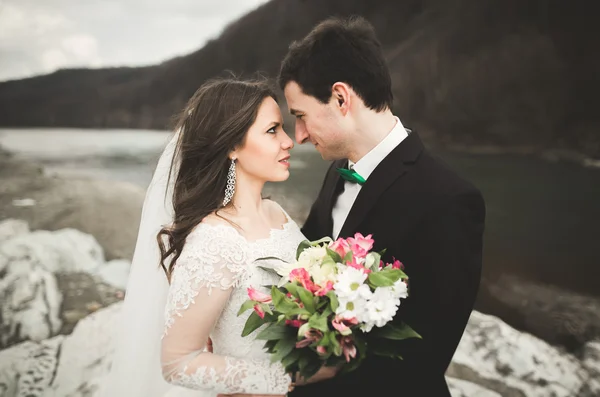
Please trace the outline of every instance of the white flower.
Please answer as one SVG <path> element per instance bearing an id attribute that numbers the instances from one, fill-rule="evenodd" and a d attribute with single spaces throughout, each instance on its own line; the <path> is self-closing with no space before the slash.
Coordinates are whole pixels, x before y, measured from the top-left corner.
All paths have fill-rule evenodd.
<path id="1" fill-rule="evenodd" d="M 354 301 L 360 297 L 364 298 L 368 298 L 371 292 L 369 286 L 363 282 L 368 278 L 368 275 L 359 269 L 348 267 L 342 265 L 338 267 L 337 281 L 334 285 L 334 288 L 338 297 L 345 298 L 350 301 Z"/>
<path id="2" fill-rule="evenodd" d="M 407 284 L 403 281 L 400 279 L 396 281 L 392 287 L 390 287 L 394 297 L 398 299 L 403 298 L 407 298 L 408 294 Z"/>
<path id="3" fill-rule="evenodd" d="M 366 304 L 364 310 L 365 319 L 361 329 L 366 332 L 369 332 L 373 326 L 382 327 L 392 320 L 396 313 L 401 300 L 396 297 L 393 287 L 379 287 L 373 292 L 370 300 Z"/>
<path id="4" fill-rule="evenodd" d="M 309 269 L 316 265 L 320 265 L 327 254 L 326 247 L 317 246 L 315 247 L 310 247 L 304 250 L 300 255 L 298 259 L 298 263 L 304 268 Z"/>
<path id="5" fill-rule="evenodd" d="M 348 299 L 348 297 L 339 297 L 338 299 L 339 305 L 335 312 L 338 315 L 343 318 L 348 319 L 356 318 L 359 322 L 363 321 L 367 299 L 363 298 L 359 296 L 356 296 L 355 299 Z"/>
<path id="6" fill-rule="evenodd" d="M 331 281 L 334 283 L 337 281 L 336 264 L 332 262 L 327 262 L 320 265 L 315 265 L 308 271 L 312 277 L 314 282 L 319 285 L 326 285 L 327 281 Z"/>

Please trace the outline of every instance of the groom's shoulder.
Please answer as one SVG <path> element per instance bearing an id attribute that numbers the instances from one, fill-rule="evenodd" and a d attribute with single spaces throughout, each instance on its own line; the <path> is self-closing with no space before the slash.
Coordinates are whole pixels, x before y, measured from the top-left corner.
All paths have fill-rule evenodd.
<path id="1" fill-rule="evenodd" d="M 415 167 L 416 176 L 424 186 L 436 193 L 441 195 L 450 196 L 460 195 L 466 193 L 480 193 L 478 188 L 463 174 L 440 157 L 425 149 L 422 153 Z"/>

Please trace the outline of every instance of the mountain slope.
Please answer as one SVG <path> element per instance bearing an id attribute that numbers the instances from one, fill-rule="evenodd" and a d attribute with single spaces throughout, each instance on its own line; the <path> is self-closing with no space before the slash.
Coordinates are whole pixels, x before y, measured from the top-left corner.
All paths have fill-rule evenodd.
<path id="1" fill-rule="evenodd" d="M 0 126 L 43 126 L 169 128 L 171 119 L 202 82 L 227 70 L 244 77 L 252 77 L 255 71 L 274 77 L 290 42 L 305 35 L 315 23 L 331 15 L 362 15 L 373 23 L 384 46 L 393 76 L 395 100 L 394 110 L 406 124 L 417 128 L 431 141 L 469 145 L 519 146 L 538 148 L 565 148 L 600 157 L 599 116 L 594 100 L 600 85 L 600 57 L 595 38 L 600 36 L 600 28 L 584 1 L 565 2 L 561 0 L 516 1 L 437 0 L 272 0 L 228 26 L 219 37 L 195 52 L 151 67 L 90 70 L 62 70 L 52 74 L 22 80 L 0 83 Z"/>

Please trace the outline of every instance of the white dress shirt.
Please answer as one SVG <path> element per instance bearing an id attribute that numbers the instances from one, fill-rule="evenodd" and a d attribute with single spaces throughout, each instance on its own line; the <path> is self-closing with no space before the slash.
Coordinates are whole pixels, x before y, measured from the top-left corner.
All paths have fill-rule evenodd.
<path id="1" fill-rule="evenodd" d="M 356 163 L 349 161 L 349 168 L 354 170 L 366 180 L 383 159 L 403 141 L 408 135 L 404 127 L 398 117 L 396 117 L 396 123 L 394 127 L 383 140 Z M 360 184 L 346 181 L 344 185 L 344 190 L 338 197 L 332 210 L 333 226 L 333 239 L 337 238 L 348 215 L 362 187 Z"/>

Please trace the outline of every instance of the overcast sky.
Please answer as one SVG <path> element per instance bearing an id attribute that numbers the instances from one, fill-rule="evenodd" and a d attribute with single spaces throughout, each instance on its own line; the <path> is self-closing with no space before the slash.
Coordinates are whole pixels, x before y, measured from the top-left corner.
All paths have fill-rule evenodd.
<path id="1" fill-rule="evenodd" d="M 154 64 L 173 57 L 189 53 L 201 47 L 207 40 L 218 36 L 224 26 L 269 0 L 0 0 L 0 81 L 48 73 L 64 67 L 94 67 Z"/>

